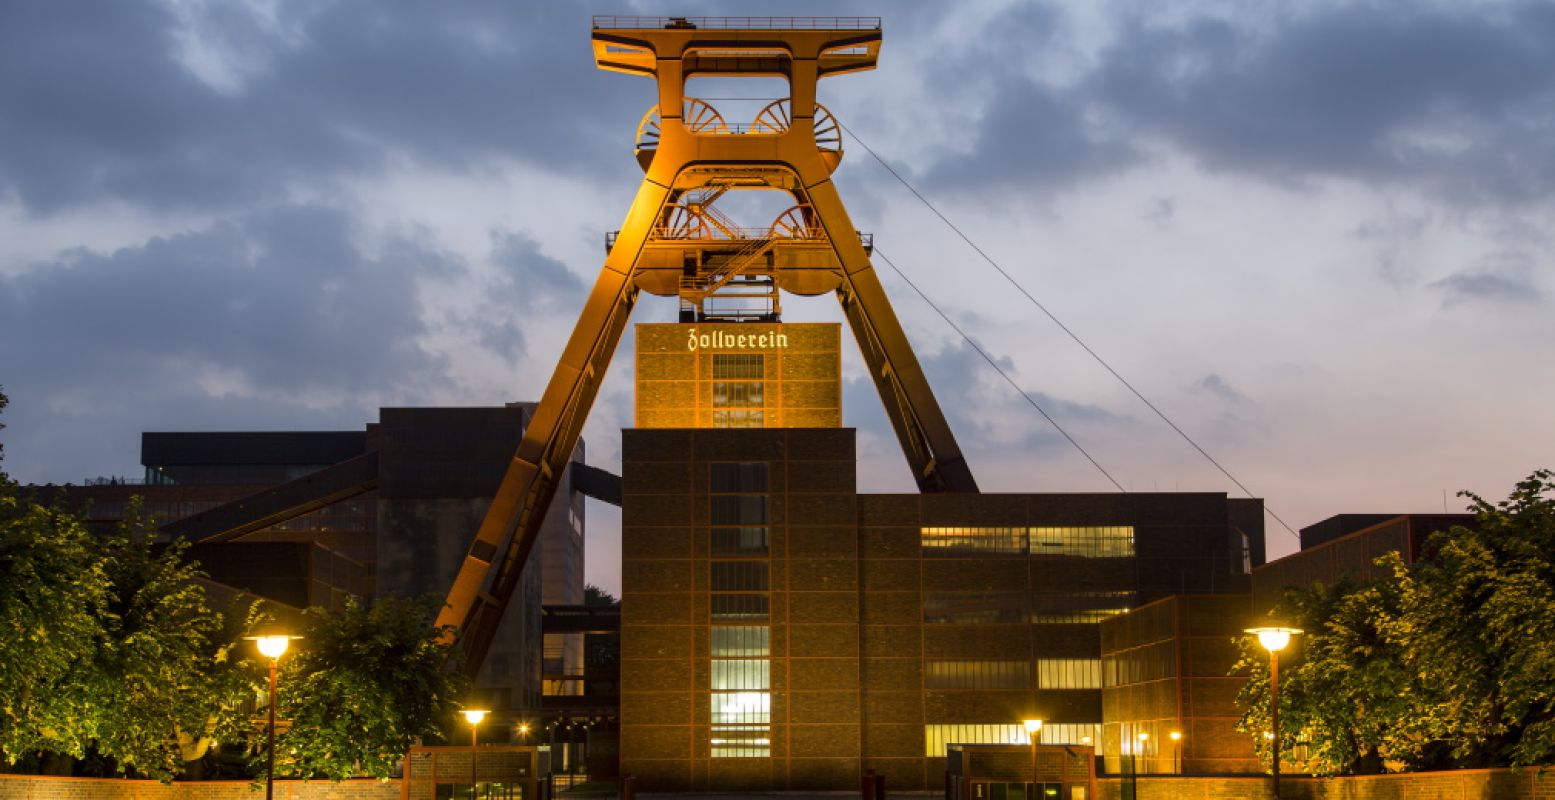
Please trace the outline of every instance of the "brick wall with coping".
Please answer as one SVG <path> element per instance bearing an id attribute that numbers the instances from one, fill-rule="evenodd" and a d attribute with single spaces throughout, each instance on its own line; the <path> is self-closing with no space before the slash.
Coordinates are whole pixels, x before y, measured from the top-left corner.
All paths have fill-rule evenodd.
<path id="1" fill-rule="evenodd" d="M 263 797 L 264 787 L 247 781 L 180 782 L 164 784 L 155 781 L 18 775 L 0 775 L 0 800 L 256 800 Z M 383 781 L 367 779 L 335 783 L 327 781 L 276 781 L 274 795 L 277 800 L 399 800 L 401 792 L 399 780 Z"/>

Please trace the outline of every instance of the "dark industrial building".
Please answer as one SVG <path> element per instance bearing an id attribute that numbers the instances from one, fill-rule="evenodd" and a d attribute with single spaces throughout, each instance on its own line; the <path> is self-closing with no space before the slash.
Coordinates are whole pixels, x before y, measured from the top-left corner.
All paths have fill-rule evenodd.
<path id="1" fill-rule="evenodd" d="M 621 768 L 654 790 L 839 789 L 855 787 L 862 770 L 875 770 L 895 790 L 932 790 L 944 786 L 947 744 L 1026 743 L 1022 719 L 1043 718 L 1042 742 L 1094 745 L 1105 754 L 1101 623 L 1136 607 L 1177 593 L 1224 594 L 1246 601 L 1249 565 L 1262 563 L 1261 503 L 1211 494 L 942 494 L 862 495 L 856 492 L 854 430 L 842 429 L 632 430 L 624 432 L 621 709 Z"/>
<path id="2" fill-rule="evenodd" d="M 349 597 L 444 595 L 534 408 L 530 403 L 494 407 L 454 408 L 386 408 L 362 431 L 280 432 L 146 432 L 142 439 L 143 480 L 98 480 L 81 487 L 55 487 L 66 503 L 84 509 L 91 525 L 110 525 L 124 517 L 131 496 L 143 497 L 142 512 L 155 517 L 165 535 L 195 542 L 191 552 L 216 583 L 293 607 L 338 607 Z M 541 604 L 577 605 L 583 602 L 584 499 L 568 473 L 544 524 L 543 532 L 524 573 L 514 611 L 504 616 L 501 632 L 476 683 L 484 701 L 506 717 L 541 720 L 543 694 L 581 694 L 582 685 L 571 677 L 584 675 L 584 632 L 541 634 Z M 612 500 L 613 476 L 583 466 L 581 443 L 573 457 L 582 484 Z"/>

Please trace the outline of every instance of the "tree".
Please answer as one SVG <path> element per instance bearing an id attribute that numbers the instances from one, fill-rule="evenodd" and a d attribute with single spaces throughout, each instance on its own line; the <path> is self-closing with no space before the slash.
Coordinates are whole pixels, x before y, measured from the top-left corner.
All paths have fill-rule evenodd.
<path id="1" fill-rule="evenodd" d="M 229 740 L 247 724 L 239 709 L 253 693 L 252 674 L 240 668 L 238 631 L 223 615 L 209 608 L 198 567 L 186 559 L 187 542 L 157 547 L 154 522 L 140 514 L 138 498 L 114 532 L 99 541 L 110 589 L 102 640 L 89 659 L 83 660 L 70 680 L 85 705 L 96 710 L 92 744 L 98 754 L 113 761 L 118 772 L 130 770 L 161 780 L 170 780 L 181 772 L 185 762 L 196 759 L 219 729 Z M 231 616 L 245 618 L 240 607 Z"/>
<path id="2" fill-rule="evenodd" d="M 219 732 L 230 737 L 241 729 L 240 704 L 251 692 L 251 680 L 231 662 L 235 635 L 207 605 L 197 568 L 184 560 L 182 545 L 159 550 L 153 543 L 153 528 L 133 504 L 125 522 L 105 537 L 92 535 L 75 515 L 22 497 L 14 484 L 0 484 L 0 750 L 11 762 L 28 754 L 47 753 L 92 760 L 108 771 L 170 780 Z"/>
<path id="3" fill-rule="evenodd" d="M 277 741 L 277 769 L 301 777 L 321 777 L 338 780 L 359 775 L 388 777 L 412 744 L 424 737 L 442 738 L 438 722 L 450 718 L 465 690 L 464 677 L 450 670 L 450 645 L 441 641 L 445 632 L 431 625 L 442 599 L 384 597 L 368 608 L 350 600 L 341 610 L 309 609 L 310 623 L 295 657 L 283 663 L 279 711 L 292 725 Z"/>
<path id="4" fill-rule="evenodd" d="M 70 681 L 83 661 L 89 659 L 103 640 L 110 601 L 106 562 L 92 537 L 75 516 L 22 498 L 15 484 L 0 479 L 0 756 L 11 762 L 31 752 L 43 750 L 82 756 L 95 734 L 96 703 L 80 693 Z"/>
<path id="5" fill-rule="evenodd" d="M 1546 764 L 1555 756 L 1555 657 L 1547 638 L 1555 627 L 1555 484 L 1549 470 L 1538 470 L 1517 485 L 1507 499 L 1495 504 L 1466 491 L 1477 519 L 1474 528 L 1456 527 L 1428 539 L 1425 558 L 1412 569 L 1395 569 L 1401 590 L 1409 666 L 1444 695 L 1426 717 L 1433 724 L 1428 732 L 1451 749 L 1451 756 L 1462 766 Z"/>
<path id="6" fill-rule="evenodd" d="M 584 605 L 589 606 L 602 606 L 615 605 L 619 603 L 618 599 L 606 590 L 594 584 L 586 584 L 584 590 Z"/>
<path id="7" fill-rule="evenodd" d="M 1477 519 L 1472 527 L 1456 526 L 1429 537 L 1422 560 L 1409 566 L 1394 552 L 1377 561 L 1389 577 L 1363 585 L 1315 586 L 1288 592 L 1274 614 L 1304 629 L 1299 655 L 1281 675 L 1281 722 L 1282 760 L 1293 757 L 1304 742 L 1308 769 L 1325 774 L 1379 771 L 1384 762 L 1407 769 L 1544 764 L 1555 758 L 1555 656 L 1545 639 L 1555 627 L 1555 488 L 1550 470 L 1539 470 L 1517 485 L 1507 500 L 1494 504 L 1466 491 Z M 1245 712 L 1238 728 L 1253 735 L 1261 754 L 1267 759 L 1268 697 L 1267 655 L 1245 640 L 1237 670 L 1250 676 L 1238 699 Z"/>

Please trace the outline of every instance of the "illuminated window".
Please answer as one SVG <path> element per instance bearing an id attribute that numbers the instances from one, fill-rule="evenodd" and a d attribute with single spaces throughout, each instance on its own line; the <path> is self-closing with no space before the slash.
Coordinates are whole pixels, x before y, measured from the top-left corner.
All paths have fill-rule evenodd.
<path id="1" fill-rule="evenodd" d="M 971 689 L 976 690 L 1031 689 L 1031 664 L 1023 661 L 932 660 L 925 662 L 924 684 L 926 689 Z"/>
<path id="2" fill-rule="evenodd" d="M 921 542 L 925 556 L 977 555 L 990 554 L 1023 554 L 1026 549 L 1026 534 L 1024 528 L 990 528 L 942 527 L 942 528 L 921 528 Z"/>
<path id="3" fill-rule="evenodd" d="M 1097 724 L 1075 723 L 1045 723 L 1039 735 L 1039 743 L 1046 744 L 1088 745 L 1094 747 L 1097 754 L 1103 754 L 1102 745 L 1101 726 Z"/>
<path id="4" fill-rule="evenodd" d="M 765 656 L 769 655 L 769 628 L 765 626 L 734 626 L 715 626 L 711 628 L 711 649 L 713 658 L 735 658 Z"/>
<path id="5" fill-rule="evenodd" d="M 1037 668 L 1037 689 L 1102 689 L 1101 659 L 1040 659 L 1036 662 Z"/>
<path id="6" fill-rule="evenodd" d="M 760 380 L 764 378 L 765 362 L 765 354 L 735 353 L 731 354 L 712 354 L 712 376 L 715 380 L 730 379 Z"/>
<path id="7" fill-rule="evenodd" d="M 1024 594 L 1018 592 L 927 592 L 924 596 L 924 623 L 957 624 L 978 624 L 1021 623 L 1026 621 L 1027 611 Z"/>
<path id="8" fill-rule="evenodd" d="M 939 724 L 925 726 L 925 755 L 931 757 L 945 757 L 946 746 L 952 744 L 1029 744 L 1029 737 L 1022 724 Z"/>
<path id="9" fill-rule="evenodd" d="M 1131 557 L 1135 555 L 1134 529 L 1127 526 L 1107 527 L 1036 527 L 1030 529 L 1030 554 L 1040 556 L 1065 556 L 1095 558 L 1114 558 Z"/>
<path id="10" fill-rule="evenodd" d="M 1032 595 L 1031 621 L 1035 623 L 1086 623 L 1097 622 L 1127 612 L 1134 603 L 1137 593 L 1127 590 L 1109 591 L 1037 592 Z"/>

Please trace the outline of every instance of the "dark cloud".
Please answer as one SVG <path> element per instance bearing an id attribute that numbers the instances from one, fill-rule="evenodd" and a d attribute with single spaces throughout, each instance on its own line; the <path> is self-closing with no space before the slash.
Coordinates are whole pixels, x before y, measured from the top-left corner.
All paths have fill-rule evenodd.
<path id="1" fill-rule="evenodd" d="M 257 64 L 239 70 L 235 88 L 208 85 L 180 64 L 179 22 L 152 4 L 19 2 L 0 10 L 0 179 L 0 197 L 10 195 L 40 214 L 76 204 L 118 199 L 157 208 L 204 208 L 241 205 L 283 197 L 292 186 L 371 172 L 397 157 L 451 169 L 470 169 L 497 155 L 577 174 L 631 176 L 637 171 L 630 155 L 631 130 L 653 99 L 651 82 L 592 68 L 587 16 L 564 4 L 536 4 L 519 9 L 496 0 L 436 6 L 412 2 L 345 1 L 284 7 L 287 31 L 278 32 L 221 18 L 204 25 Z"/>
<path id="2" fill-rule="evenodd" d="M 425 276 L 455 274 L 461 267 L 413 241 L 389 241 L 378 256 L 364 253 L 353 240 L 354 231 L 341 212 L 317 207 L 285 207 L 104 255 L 76 251 L 0 280 L 0 359 L 20 417 L 61 437 L 105 435 L 116 420 L 129 431 L 190 426 L 197 420 L 223 418 L 225 427 L 251 427 L 265 420 L 296 419 L 289 427 L 326 416 L 365 421 L 377 398 L 414 395 L 443 382 L 444 361 L 422 349 L 418 340 L 425 332 L 416 286 Z"/>
<path id="3" fill-rule="evenodd" d="M 1528 199 L 1548 196 L 1555 179 L 1555 119 L 1546 112 L 1555 98 L 1555 8 L 1543 2 L 1521 2 L 1494 8 L 1368 4 L 1304 13 L 1264 33 L 1201 18 L 1170 28 L 1134 22 L 1124 27 L 1082 89 L 1145 134 L 1166 139 L 1211 166 L 1288 180 L 1321 174 L 1421 184 L 1463 199 Z"/>
<path id="4" fill-rule="evenodd" d="M 1531 259 L 1521 254 L 1503 253 L 1487 258 L 1474 267 L 1458 271 L 1428 285 L 1445 293 L 1444 307 L 1470 302 L 1484 302 L 1502 304 L 1531 304 L 1542 297 L 1542 292 L 1532 279 Z"/>
<path id="5" fill-rule="evenodd" d="M 487 348 L 509 357 L 523 351 L 525 338 L 520 328 L 526 319 L 533 319 L 533 314 L 582 308 L 587 288 L 582 280 L 559 261 L 542 253 L 539 243 L 521 234 L 495 231 L 492 235 L 492 261 L 498 272 L 497 284 L 485 295 L 487 316 L 476 323 L 480 330 L 480 340 Z"/>
<path id="6" fill-rule="evenodd" d="M 1192 384 L 1192 389 L 1197 392 L 1208 394 L 1222 401 L 1237 404 L 1245 403 L 1247 399 L 1242 393 L 1225 381 L 1222 377 L 1215 373 L 1209 373 L 1199 379 Z"/>

